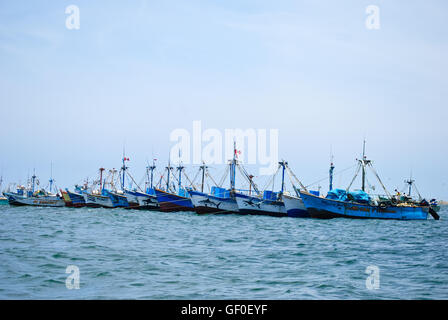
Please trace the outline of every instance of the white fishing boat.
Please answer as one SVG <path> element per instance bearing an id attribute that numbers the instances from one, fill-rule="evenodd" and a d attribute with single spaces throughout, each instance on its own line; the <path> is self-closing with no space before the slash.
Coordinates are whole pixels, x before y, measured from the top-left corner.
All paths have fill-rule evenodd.
<path id="1" fill-rule="evenodd" d="M 49 179 L 50 184 L 49 188 L 50 192 L 48 192 L 43 189 L 35 192 L 34 190 L 37 182 L 38 182 L 35 172 L 31 178 L 31 185 L 30 189 L 25 192 L 23 191 L 27 190 L 23 187 L 19 187 L 16 193 L 6 192 L 5 195 L 7 198 L 10 205 L 19 206 L 32 206 L 55 207 L 61 207 L 65 206 L 65 202 L 59 195 L 51 193 L 53 186 L 54 181 L 52 177 Z"/>
<path id="2" fill-rule="evenodd" d="M 87 191 L 82 194 L 84 198 L 86 206 L 89 207 L 93 207 L 97 208 L 101 207 L 108 208 L 114 208 L 114 205 L 111 198 L 110 199 L 109 195 L 104 194 L 103 185 L 104 185 L 103 180 L 103 173 L 105 169 L 100 167 L 99 172 L 99 180 L 95 182 L 94 182 L 93 186 L 99 183 L 99 190 L 91 190 Z"/>
<path id="3" fill-rule="evenodd" d="M 95 207 L 97 208 L 101 207 L 110 208 L 114 208 L 114 206 L 110 197 L 108 196 L 103 195 L 96 192 L 91 192 L 93 193 L 84 193 L 83 196 L 87 207 Z"/>
<path id="4" fill-rule="evenodd" d="M 279 171 L 281 167 L 282 171 L 281 192 L 276 192 L 269 190 L 265 190 L 262 195 L 258 190 L 255 190 L 257 195 L 249 195 L 240 193 L 236 193 L 235 197 L 238 207 L 240 213 L 248 214 L 265 215 L 282 217 L 287 216 L 287 212 L 284 204 L 282 200 L 285 188 L 284 179 L 287 162 L 281 160 L 277 171 L 272 177 L 274 180 L 276 175 Z"/>

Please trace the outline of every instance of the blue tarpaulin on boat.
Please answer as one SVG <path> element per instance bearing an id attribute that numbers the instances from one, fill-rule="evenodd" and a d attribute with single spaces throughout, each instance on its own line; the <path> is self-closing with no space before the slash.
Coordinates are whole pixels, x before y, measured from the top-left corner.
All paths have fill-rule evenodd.
<path id="1" fill-rule="evenodd" d="M 181 187 L 178 191 L 178 195 L 182 197 L 188 198 L 189 196 L 189 195 L 188 191 L 182 188 Z"/>
<path id="2" fill-rule="evenodd" d="M 342 189 L 334 189 L 330 191 L 327 194 L 326 198 L 331 199 L 343 201 L 346 201 L 347 199 L 347 195 L 346 190 Z"/>
<path id="3" fill-rule="evenodd" d="M 276 201 L 278 197 L 277 194 L 277 192 L 269 191 L 270 190 L 265 190 L 263 194 L 263 199 L 272 201 Z"/>
<path id="4" fill-rule="evenodd" d="M 355 191 L 350 192 L 350 195 L 353 197 L 354 201 L 361 203 L 369 203 L 370 199 L 370 197 L 366 192 L 359 190 Z"/>
<path id="5" fill-rule="evenodd" d="M 229 198 L 230 196 L 230 191 L 225 189 L 226 188 L 222 188 L 215 186 L 213 186 L 211 190 L 211 194 L 216 197 L 223 198 Z"/>
<path id="6" fill-rule="evenodd" d="M 309 190 L 310 193 L 317 196 L 320 196 L 320 192 L 318 191 Z"/>
<path id="7" fill-rule="evenodd" d="M 327 194 L 326 198 L 331 199 L 343 201 L 347 201 L 350 200 L 355 201 L 361 203 L 369 203 L 370 199 L 371 199 L 369 195 L 365 192 L 360 190 L 348 192 L 348 193 L 343 189 L 334 189 L 330 191 Z"/>

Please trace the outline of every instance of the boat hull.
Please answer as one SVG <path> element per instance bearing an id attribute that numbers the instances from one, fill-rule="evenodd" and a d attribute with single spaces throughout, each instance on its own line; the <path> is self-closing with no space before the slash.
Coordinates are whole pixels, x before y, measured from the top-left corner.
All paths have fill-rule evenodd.
<path id="1" fill-rule="evenodd" d="M 0 200 L 0 205 L 7 205 L 9 203 L 7 198 L 5 197 L 1 197 Z"/>
<path id="2" fill-rule="evenodd" d="M 319 197 L 308 193 L 300 192 L 300 195 L 304 203 L 312 218 L 326 219 L 339 218 L 364 219 L 382 219 L 405 220 L 426 220 L 428 216 L 429 207 L 413 206 L 391 206 L 381 207 L 369 205 L 324 198 Z"/>
<path id="3" fill-rule="evenodd" d="M 156 211 L 160 209 L 157 199 L 157 197 L 155 196 L 140 192 L 125 190 L 125 195 L 127 199 L 129 206 L 129 208 L 133 209 L 148 210 L 152 210 Z"/>
<path id="4" fill-rule="evenodd" d="M 16 206 L 29 206 L 52 207 L 64 207 L 66 203 L 62 199 L 56 196 L 31 197 L 26 197 L 19 195 L 9 193 L 5 193 L 8 199 L 9 204 Z"/>
<path id="5" fill-rule="evenodd" d="M 287 214 L 289 217 L 302 218 L 307 218 L 311 217 L 310 213 L 309 213 L 304 204 L 302 199 L 300 197 L 296 197 L 287 195 L 283 195 L 283 200 Z"/>
<path id="6" fill-rule="evenodd" d="M 83 195 L 81 194 L 76 193 L 68 191 L 62 191 L 61 189 L 61 193 L 66 206 L 69 207 L 73 207 L 77 208 L 86 206 L 86 203 Z"/>
<path id="7" fill-rule="evenodd" d="M 84 193 L 83 196 L 87 207 L 96 208 L 101 208 L 99 207 L 108 208 L 114 208 L 114 206 L 110 197 L 97 194 Z"/>
<path id="8" fill-rule="evenodd" d="M 214 196 L 204 193 L 196 191 L 190 191 L 191 199 L 194 206 L 194 211 L 199 214 L 217 214 L 238 213 L 238 206 L 234 198 L 223 198 Z"/>
<path id="9" fill-rule="evenodd" d="M 287 215 L 284 203 L 281 201 L 272 201 L 250 196 L 237 193 L 236 192 L 235 197 L 238 207 L 239 213 L 244 214 L 261 215 L 265 215 L 279 217 L 286 217 Z"/>
<path id="10" fill-rule="evenodd" d="M 155 189 L 156 196 L 160 207 L 159 211 L 165 212 L 188 211 L 194 211 L 194 207 L 191 198 L 184 197 L 157 189 Z"/>

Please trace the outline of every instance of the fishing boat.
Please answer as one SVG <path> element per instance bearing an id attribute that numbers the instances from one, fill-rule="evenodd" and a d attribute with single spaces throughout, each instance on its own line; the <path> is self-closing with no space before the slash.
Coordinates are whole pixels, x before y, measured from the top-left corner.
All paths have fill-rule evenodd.
<path id="1" fill-rule="evenodd" d="M 202 172 L 202 176 L 201 191 L 195 190 L 189 190 L 192 202 L 194 206 L 194 211 L 199 214 L 203 214 L 212 213 L 216 214 L 233 213 L 238 213 L 238 206 L 234 197 L 235 189 L 235 171 L 236 159 L 234 155 L 234 159 L 229 162 L 230 171 L 230 189 L 226 189 L 218 186 L 212 186 L 210 194 L 204 192 L 204 183 L 206 175 L 211 177 L 208 171 L 208 168 L 204 163 L 200 168 Z"/>
<path id="2" fill-rule="evenodd" d="M 141 189 L 127 170 L 127 168 L 123 162 L 122 172 L 127 174 L 129 178 L 133 181 L 136 187 L 133 191 L 125 188 L 124 177 L 123 178 L 122 188 L 127 200 L 129 209 L 152 210 L 160 210 L 156 194 L 153 187 L 153 182 L 155 166 L 155 160 L 154 158 L 152 166 L 147 165 L 146 172 L 146 176 L 147 180 L 145 184 L 145 192 Z"/>
<path id="3" fill-rule="evenodd" d="M 108 194 L 104 194 L 104 190 L 103 188 L 104 184 L 103 179 L 103 173 L 105 170 L 105 168 L 99 168 L 99 189 L 97 190 L 85 191 L 82 195 L 84 198 L 85 204 L 87 207 L 100 208 L 100 207 L 107 208 L 114 208 L 114 204 Z M 95 181 L 93 187 L 96 183 Z"/>
<path id="4" fill-rule="evenodd" d="M 356 172 L 349 186 L 345 189 L 338 189 L 330 190 L 325 198 L 310 193 L 299 189 L 300 195 L 311 217 L 324 219 L 337 218 L 382 219 L 413 220 L 424 220 L 428 218 L 428 213 L 432 215 L 434 219 L 439 220 L 438 214 L 431 208 L 427 202 L 415 203 L 402 201 L 390 195 L 372 165 L 372 162 L 365 157 L 365 142 L 364 140 L 362 159 L 358 160 L 358 164 Z M 370 195 L 366 192 L 366 172 L 367 168 L 371 170 L 387 195 L 374 197 Z M 355 180 L 360 171 L 362 172 L 362 181 L 361 190 L 349 191 L 351 186 Z"/>
<path id="5" fill-rule="evenodd" d="M 241 193 L 235 193 L 235 197 L 238 207 L 239 212 L 243 214 L 268 215 L 268 216 L 285 217 L 288 215 L 283 201 L 283 197 L 285 189 L 285 171 L 287 166 L 287 162 L 283 160 L 284 161 L 279 162 L 279 166 L 276 173 L 275 172 L 272 178 L 273 180 L 281 168 L 282 170 L 282 174 L 281 191 L 277 192 L 270 190 L 264 190 L 262 196 L 254 184 L 253 184 L 256 194 L 255 196 Z M 252 182 L 252 179 L 248 180 Z"/>
<path id="6" fill-rule="evenodd" d="M 166 190 L 162 190 L 158 188 L 154 189 L 160 209 L 160 211 L 164 212 L 187 211 L 194 211 L 194 207 L 189 193 L 186 189 L 182 187 L 182 174 L 184 167 L 179 163 L 177 168 L 178 174 L 178 182 L 177 193 L 173 192 L 173 188 L 170 184 L 170 176 L 173 170 L 169 163 L 166 168 L 167 172 L 166 186 Z"/>
<path id="7" fill-rule="evenodd" d="M 300 218 L 307 218 L 311 217 L 304 204 L 302 199 L 301 199 L 300 195 L 295 196 L 286 194 L 283 194 L 282 201 L 283 199 L 284 204 L 287 214 L 289 217 Z"/>
<path id="8" fill-rule="evenodd" d="M 294 190 L 295 194 L 293 195 L 285 192 L 282 196 L 282 199 L 288 216 L 296 218 L 309 218 L 310 215 L 305 206 L 300 196 L 299 192 L 299 188 L 308 192 L 307 188 L 305 187 L 292 171 L 286 162 L 286 171 L 288 174 Z M 318 195 L 320 193 L 312 190 L 308 191 Z M 296 183 L 299 187 L 296 187 Z"/>
<path id="9" fill-rule="evenodd" d="M 2 190 L 1 192 L 2 188 L 1 189 L 3 180 L 2 176 L 0 176 L 0 205 L 4 205 L 8 204 L 8 200 L 7 197 L 4 196 Z"/>
<path id="10" fill-rule="evenodd" d="M 411 171 L 410 178 L 405 180 L 405 185 L 408 189 L 408 193 L 407 196 L 403 190 L 401 194 L 397 195 L 397 197 L 399 197 L 400 202 L 410 203 L 417 204 L 421 203 L 423 200 L 425 201 L 418 190 L 418 189 L 413 178 L 412 180 L 412 173 Z M 440 207 L 436 199 L 431 199 L 428 204 L 432 209 L 435 213 L 440 211 Z M 418 196 L 418 201 L 417 199 L 413 199 L 412 192 L 414 188 Z"/>
<path id="11" fill-rule="evenodd" d="M 87 191 L 87 186 L 82 187 L 75 184 L 75 188 L 73 192 L 68 189 L 62 190 L 61 188 L 60 192 L 64 201 L 66 206 L 69 207 L 73 207 L 77 208 L 86 206 L 86 202 L 83 193 Z"/>
<path id="12" fill-rule="evenodd" d="M 61 207 L 65 206 L 65 202 L 59 195 L 51 193 L 54 181 L 52 177 L 49 179 L 50 185 L 50 193 L 43 189 L 35 191 L 36 182 L 38 181 L 35 172 L 31 178 L 31 187 L 26 194 L 25 192 L 25 188 L 21 187 L 18 188 L 17 193 L 10 193 L 6 192 L 5 195 L 7 196 L 9 204 L 15 206 L 31 206 L 54 207 Z"/>

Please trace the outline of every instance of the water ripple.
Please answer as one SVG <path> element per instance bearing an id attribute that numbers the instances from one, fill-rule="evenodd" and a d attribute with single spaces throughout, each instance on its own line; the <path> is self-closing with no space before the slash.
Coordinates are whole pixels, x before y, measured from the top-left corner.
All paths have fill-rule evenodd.
<path id="1" fill-rule="evenodd" d="M 294 219 L 236 215 L 200 216 L 190 212 L 172 213 L 133 211 L 120 209 L 22 208 L 0 206 L 0 299 L 7 299 L 291 299 L 448 299 L 448 209 L 442 208 L 440 221 L 429 220 L 425 221 L 333 220 Z M 66 289 L 66 267 L 74 264 L 80 269 L 80 290 Z M 380 289 L 372 290 L 366 289 L 366 266 L 378 266 L 380 273 Z"/>

